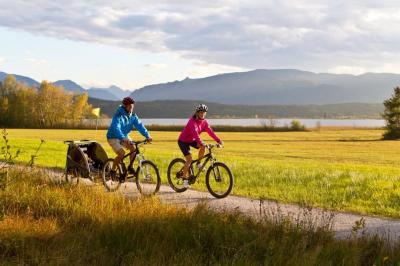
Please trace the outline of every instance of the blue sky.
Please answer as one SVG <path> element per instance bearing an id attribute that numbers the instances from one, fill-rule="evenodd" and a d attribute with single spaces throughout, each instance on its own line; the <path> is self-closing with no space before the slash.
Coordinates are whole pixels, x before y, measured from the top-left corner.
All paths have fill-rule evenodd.
<path id="1" fill-rule="evenodd" d="M 86 87 L 117 85 L 124 89 L 135 89 L 150 84 L 184 79 L 186 77 L 197 78 L 226 72 L 243 71 L 259 68 L 294 68 L 322 72 L 360 74 L 366 72 L 400 72 L 400 4 L 396 1 L 346 1 L 342 0 L 332 1 L 313 0 L 307 1 L 290 0 L 237 1 L 231 0 L 199 1 L 159 1 L 155 0 L 141 1 L 76 1 L 50 1 L 46 0 L 30 1 L 17 0 L 11 1 L 0 0 L 0 71 L 29 76 L 39 81 L 46 80 L 71 79 Z"/>

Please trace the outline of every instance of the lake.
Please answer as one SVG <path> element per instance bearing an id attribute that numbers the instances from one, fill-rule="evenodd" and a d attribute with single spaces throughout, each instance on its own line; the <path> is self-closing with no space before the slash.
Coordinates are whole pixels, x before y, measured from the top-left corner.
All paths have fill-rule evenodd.
<path id="1" fill-rule="evenodd" d="M 337 126 L 360 127 L 382 127 L 385 125 L 385 121 L 380 119 L 296 119 L 304 125 L 309 128 L 317 127 L 318 123 L 322 126 Z M 289 125 L 293 119 L 272 119 L 274 120 L 266 119 L 207 119 L 210 125 L 220 125 L 243 126 L 254 126 L 271 125 L 272 122 L 276 126 L 280 126 Z M 166 118 L 158 119 L 153 118 L 151 119 L 140 119 L 146 125 L 185 125 L 189 119 L 164 119 Z M 111 119 L 98 119 L 98 126 L 107 126 L 111 124 Z M 91 120 L 87 119 L 84 123 L 90 125 L 96 125 L 96 120 Z"/>

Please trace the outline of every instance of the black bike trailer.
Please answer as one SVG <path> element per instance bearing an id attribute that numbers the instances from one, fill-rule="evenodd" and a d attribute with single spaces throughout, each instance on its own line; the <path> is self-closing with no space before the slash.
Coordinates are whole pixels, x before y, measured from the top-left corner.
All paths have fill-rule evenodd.
<path id="1" fill-rule="evenodd" d="M 93 181 L 97 179 L 101 179 L 101 171 L 108 158 L 107 154 L 103 148 L 98 142 L 89 140 L 80 140 L 76 141 L 72 140 L 67 140 L 63 143 L 68 144 L 68 148 L 66 160 L 65 175 L 67 182 L 71 182 L 73 178 L 77 178 L 78 181 L 80 177 L 81 178 L 87 178 Z"/>

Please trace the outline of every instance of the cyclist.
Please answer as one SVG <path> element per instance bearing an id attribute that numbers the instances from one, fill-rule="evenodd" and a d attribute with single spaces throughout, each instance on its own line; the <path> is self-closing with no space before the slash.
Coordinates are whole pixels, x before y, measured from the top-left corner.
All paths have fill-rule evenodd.
<path id="1" fill-rule="evenodd" d="M 192 156 L 190 151 L 190 147 L 194 148 L 199 149 L 197 167 L 201 170 L 202 166 L 200 162 L 204 156 L 206 144 L 201 140 L 200 135 L 202 132 L 206 131 L 217 143 L 222 144 L 222 141 L 218 137 L 213 131 L 205 118 L 208 110 L 207 106 L 203 104 L 199 104 L 196 108 L 193 115 L 189 120 L 187 124 L 181 132 L 178 141 L 178 145 L 182 152 L 185 157 L 186 161 L 182 171 L 181 170 L 180 175 L 184 181 L 184 187 L 189 187 L 188 175 L 188 171 L 192 160 Z"/>
<path id="2" fill-rule="evenodd" d="M 135 102 L 132 97 L 126 97 L 122 100 L 122 104 L 118 107 L 112 119 L 112 121 L 107 133 L 107 140 L 110 145 L 114 151 L 117 155 L 114 160 L 113 166 L 111 170 L 111 176 L 115 179 L 115 172 L 117 167 L 122 160 L 125 154 L 124 148 L 128 149 L 131 152 L 135 152 L 135 147 L 132 141 L 128 135 L 134 127 L 145 137 L 148 142 L 151 142 L 152 140 L 149 133 L 138 117 L 133 111 Z M 134 153 L 130 154 L 130 159 L 133 160 L 135 155 Z M 128 169 L 131 173 L 134 169 Z"/>

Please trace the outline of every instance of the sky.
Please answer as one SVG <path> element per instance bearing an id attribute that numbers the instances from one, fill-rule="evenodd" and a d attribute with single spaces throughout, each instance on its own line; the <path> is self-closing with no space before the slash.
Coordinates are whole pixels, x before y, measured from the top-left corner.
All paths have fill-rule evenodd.
<path id="1" fill-rule="evenodd" d="M 47 80 L 71 79 L 85 87 L 101 87 L 116 85 L 124 89 L 136 89 L 146 85 L 190 78 L 204 77 L 221 73 L 247 71 L 254 69 L 297 69 L 319 72 L 359 74 L 367 72 L 381 72 L 400 73 L 400 2 L 385 0 L 378 1 L 366 0 L 355 1 L 349 0 L 310 0 L 306 1 L 288 0 L 237 1 L 233 0 L 195 1 L 191 0 L 179 1 L 175 0 L 165 1 L 148 0 L 144 1 L 73 0 L 65 1 L 52 0 L 12 1 L 0 0 L 0 71 L 28 76 L 40 81 Z"/>

